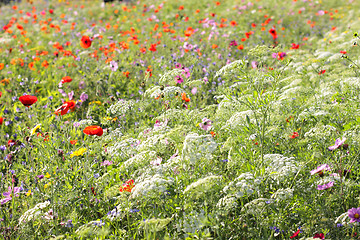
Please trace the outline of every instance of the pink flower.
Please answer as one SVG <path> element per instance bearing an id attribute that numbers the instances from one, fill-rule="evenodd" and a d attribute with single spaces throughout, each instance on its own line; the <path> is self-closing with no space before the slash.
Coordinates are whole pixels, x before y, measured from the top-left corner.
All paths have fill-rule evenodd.
<path id="1" fill-rule="evenodd" d="M 336 149 L 340 147 L 346 140 L 346 138 L 343 138 L 342 141 L 340 138 L 336 139 L 335 144 L 335 145 L 329 147 L 327 148 L 331 151 Z"/>
<path id="2" fill-rule="evenodd" d="M 113 164 L 113 162 L 111 161 L 105 160 L 102 164 L 101 162 L 101 166 L 109 166 Z"/>
<path id="3" fill-rule="evenodd" d="M 327 183 L 323 185 L 319 185 L 317 186 L 317 190 L 324 190 L 329 188 L 333 186 L 334 184 L 334 182 L 330 181 L 332 182 Z"/>
<path id="4" fill-rule="evenodd" d="M 360 222 L 360 208 L 352 208 L 348 210 L 348 215 L 351 220 L 350 219 L 350 223 L 355 222 Z"/>
<path id="5" fill-rule="evenodd" d="M 204 118 L 203 117 L 202 123 L 199 124 L 199 125 L 202 129 L 206 131 L 210 129 L 212 127 L 211 123 L 212 125 L 212 121 L 210 119 Z"/>
<path id="6" fill-rule="evenodd" d="M 320 172 L 325 171 L 331 171 L 331 169 L 329 165 L 328 164 L 324 164 L 322 165 L 311 171 L 310 170 L 311 175 L 313 175 Z"/>

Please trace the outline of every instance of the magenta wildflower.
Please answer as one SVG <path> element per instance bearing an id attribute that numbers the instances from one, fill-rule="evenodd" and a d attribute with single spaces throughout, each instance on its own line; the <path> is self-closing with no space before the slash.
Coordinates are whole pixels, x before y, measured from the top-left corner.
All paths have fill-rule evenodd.
<path id="1" fill-rule="evenodd" d="M 315 169 L 311 171 L 310 170 L 311 175 L 313 175 L 317 173 L 319 173 L 323 171 L 331 171 L 331 169 L 329 165 L 328 164 L 325 164 L 321 165 Z"/>
<path id="2" fill-rule="evenodd" d="M 319 185 L 317 186 L 317 190 L 324 190 L 329 188 L 333 186 L 334 184 L 334 182 L 330 181 L 332 182 L 327 183 L 323 185 Z"/>
<path id="3" fill-rule="evenodd" d="M 328 147 L 329 150 L 332 151 L 340 147 L 346 140 L 346 138 L 343 138 L 342 141 L 339 137 L 337 140 L 336 138 L 335 145 Z"/>
<path id="4" fill-rule="evenodd" d="M 178 74 L 175 78 L 177 84 L 179 84 L 183 83 L 183 78 L 179 75 Z"/>
<path id="5" fill-rule="evenodd" d="M 232 40 L 229 45 L 230 46 L 238 46 L 238 43 L 234 40 Z"/>
<path id="6" fill-rule="evenodd" d="M 348 215 L 351 220 L 350 219 L 350 223 L 355 222 L 360 222 L 360 208 L 352 208 L 348 210 Z"/>
<path id="7" fill-rule="evenodd" d="M 199 124 L 199 125 L 202 129 L 206 131 L 210 129 L 212 127 L 211 123 L 212 125 L 212 121 L 210 119 L 204 118 L 202 119 L 202 123 Z"/>

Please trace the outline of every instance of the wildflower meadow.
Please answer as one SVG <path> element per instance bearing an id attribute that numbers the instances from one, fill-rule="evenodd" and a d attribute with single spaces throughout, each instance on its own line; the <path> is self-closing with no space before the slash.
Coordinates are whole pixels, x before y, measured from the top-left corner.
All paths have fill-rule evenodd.
<path id="1" fill-rule="evenodd" d="M 22 0 L 0 5 L 0 235 L 4 239 L 142 239 L 331 239 L 335 240 L 360 239 L 360 47 L 360 2 L 355 0 L 144 0 L 104 1 Z"/>

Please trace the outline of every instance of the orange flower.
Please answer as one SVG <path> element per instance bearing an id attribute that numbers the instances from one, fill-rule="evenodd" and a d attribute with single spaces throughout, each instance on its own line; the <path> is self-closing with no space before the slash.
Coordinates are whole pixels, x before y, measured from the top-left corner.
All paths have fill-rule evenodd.
<path id="1" fill-rule="evenodd" d="M 93 135 L 102 136 L 103 134 L 103 129 L 101 127 L 94 125 L 93 126 L 89 126 L 84 129 L 83 132 L 84 133 L 88 135 Z"/>
<path id="2" fill-rule="evenodd" d="M 181 96 L 182 96 L 182 100 L 186 102 L 189 102 L 190 100 L 191 99 L 186 96 L 186 93 L 182 93 Z"/>
<path id="3" fill-rule="evenodd" d="M 4 63 L 0 63 L 0 69 L 1 71 L 4 67 L 5 66 Z"/>
<path id="4" fill-rule="evenodd" d="M 85 48 L 85 49 L 90 47 L 92 42 L 91 39 L 87 36 L 82 36 L 81 41 L 80 43 L 81 47 Z"/>
<path id="5" fill-rule="evenodd" d="M 156 46 L 158 45 L 154 44 L 151 44 L 150 48 L 149 49 L 149 50 L 154 52 L 157 51 Z"/>
<path id="6" fill-rule="evenodd" d="M 55 114 L 58 115 L 59 115 L 59 113 L 62 115 L 64 115 L 68 113 L 70 109 L 73 112 L 75 108 L 76 103 L 74 102 L 76 101 L 72 100 L 70 101 L 64 102 L 57 110 L 56 108 Z"/>
<path id="7" fill-rule="evenodd" d="M 135 181 L 131 179 L 127 181 L 125 182 L 127 183 L 122 184 L 124 185 L 120 187 L 119 191 L 122 192 L 131 192 L 131 190 L 135 187 L 134 182 Z"/>
<path id="8" fill-rule="evenodd" d="M 48 68 L 49 64 L 47 61 L 48 60 L 44 60 L 41 65 L 45 68 Z"/>
<path id="9" fill-rule="evenodd" d="M 77 142 L 77 140 L 70 140 L 70 144 L 75 145 Z"/>
<path id="10" fill-rule="evenodd" d="M 31 68 L 29 69 L 33 71 L 37 69 L 34 68 L 35 62 L 30 62 L 28 65 L 29 68 Z"/>
<path id="11" fill-rule="evenodd" d="M 214 49 L 218 48 L 218 45 L 214 44 L 212 46 L 213 50 Z"/>

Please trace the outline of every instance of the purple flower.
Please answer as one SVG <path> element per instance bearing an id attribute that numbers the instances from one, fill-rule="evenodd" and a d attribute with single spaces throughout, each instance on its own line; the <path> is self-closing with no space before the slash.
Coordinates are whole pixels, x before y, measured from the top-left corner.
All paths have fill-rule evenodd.
<path id="1" fill-rule="evenodd" d="M 323 185 L 319 185 L 317 186 L 317 190 L 324 190 L 329 188 L 333 186 L 334 184 L 334 182 L 330 181 L 332 182 L 327 183 Z"/>
<path id="2" fill-rule="evenodd" d="M 336 149 L 340 147 L 346 140 L 346 138 L 343 138 L 342 141 L 340 138 L 336 139 L 335 144 L 335 145 L 328 147 L 329 151 L 335 150 Z"/>
<path id="3" fill-rule="evenodd" d="M 12 200 L 13 195 L 14 196 L 18 197 L 20 195 L 18 194 L 21 190 L 21 188 L 19 187 L 15 187 L 13 188 L 9 186 L 8 188 L 8 192 L 4 192 L 3 195 L 5 198 L 0 200 L 0 204 L 2 205 Z"/>
<path id="4" fill-rule="evenodd" d="M 83 103 L 84 102 L 88 99 L 88 95 L 84 92 L 80 95 L 80 99 Z"/>
<path id="5" fill-rule="evenodd" d="M 116 61 L 111 61 L 110 63 L 110 67 L 112 71 L 117 71 L 118 67 L 118 65 Z"/>
<path id="6" fill-rule="evenodd" d="M 328 164 L 324 164 L 322 165 L 321 165 L 315 169 L 311 171 L 310 170 L 311 175 L 313 175 L 320 172 L 325 171 L 331 171 L 331 169 L 329 165 Z"/>
<path id="7" fill-rule="evenodd" d="M 206 131 L 212 127 L 212 121 L 210 119 L 204 118 L 203 117 L 202 123 L 199 124 L 199 125 L 202 129 Z"/>
<path id="8" fill-rule="evenodd" d="M 37 178 L 40 180 L 44 178 L 44 175 L 37 175 Z"/>
<path id="9" fill-rule="evenodd" d="M 348 210 L 348 215 L 351 220 L 350 219 L 350 223 L 355 222 L 360 222 L 360 208 L 352 208 Z"/>

